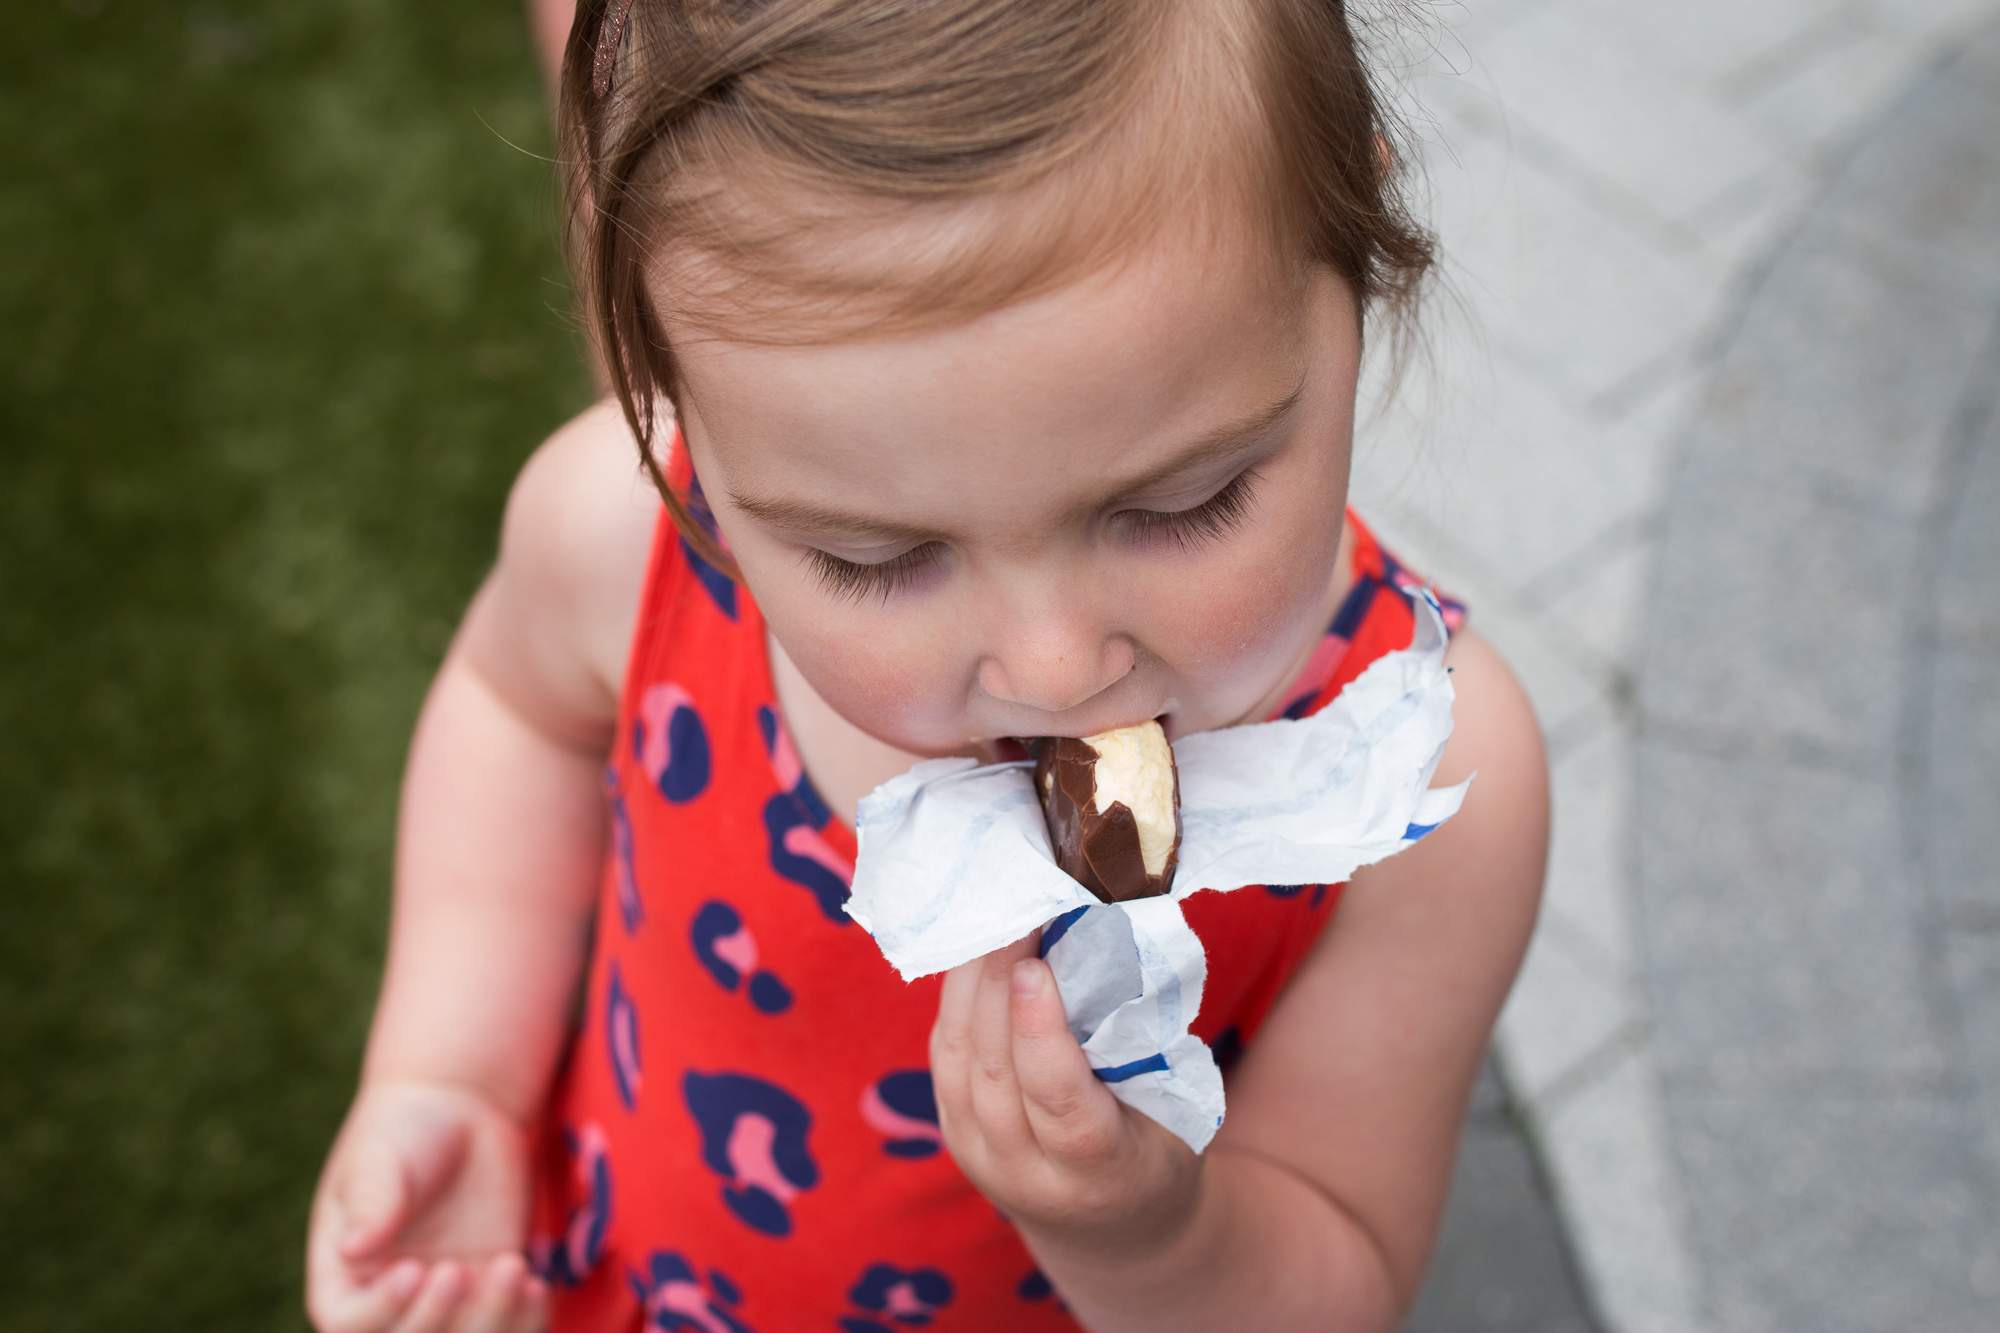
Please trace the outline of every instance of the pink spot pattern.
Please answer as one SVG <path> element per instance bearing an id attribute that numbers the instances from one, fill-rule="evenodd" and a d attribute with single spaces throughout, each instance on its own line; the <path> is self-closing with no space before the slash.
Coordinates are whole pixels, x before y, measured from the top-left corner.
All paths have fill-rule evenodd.
<path id="1" fill-rule="evenodd" d="M 755 939 L 747 927 L 741 927 L 734 933 L 716 938 L 711 945 L 714 954 L 736 968 L 741 975 L 748 976 L 756 971 L 759 957 Z"/>
<path id="2" fill-rule="evenodd" d="M 813 862 L 835 875 L 844 883 L 852 883 L 854 865 L 836 851 L 818 831 L 803 825 L 797 825 L 786 830 L 782 842 L 784 849 L 794 855 Z"/>
<path id="3" fill-rule="evenodd" d="M 940 1128 L 935 1124 L 904 1115 L 891 1108 L 882 1098 L 877 1086 L 871 1083 L 864 1092 L 859 1106 L 864 1123 L 889 1138 L 904 1140 L 923 1140 L 942 1143 Z"/>
<path id="4" fill-rule="evenodd" d="M 772 1150 L 776 1137 L 776 1128 L 766 1116 L 752 1112 L 738 1115 L 730 1132 L 727 1147 L 728 1160 L 739 1185 L 763 1189 L 781 1203 L 789 1203 L 801 1192 L 788 1181 L 776 1165 Z"/>
<path id="5" fill-rule="evenodd" d="M 641 767 L 652 781 L 657 783 L 672 761 L 670 726 L 675 711 L 682 707 L 693 707 L 692 697 L 682 686 L 671 682 L 662 682 L 649 687 L 642 697 L 639 713 L 644 729 L 639 754 Z"/>

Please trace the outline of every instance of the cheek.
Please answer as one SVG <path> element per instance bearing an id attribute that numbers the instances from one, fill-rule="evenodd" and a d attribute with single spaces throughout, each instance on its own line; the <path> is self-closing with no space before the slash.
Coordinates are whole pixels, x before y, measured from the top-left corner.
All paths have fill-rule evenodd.
<path id="1" fill-rule="evenodd" d="M 1338 557 L 1344 489 L 1324 489 L 1310 498 L 1294 490 L 1292 503 L 1278 502 L 1236 542 L 1217 549 L 1211 557 L 1194 563 L 1182 577 L 1157 580 L 1152 588 L 1156 614 L 1152 645 L 1208 705 L 1235 714 L 1275 687 L 1306 641 L 1318 630 Z"/>
<path id="2" fill-rule="evenodd" d="M 880 617 L 858 614 L 852 608 L 808 595 L 759 603 L 791 659 L 822 699 L 850 722 L 888 743 L 914 750 L 957 746 L 964 742 L 965 664 L 955 653 L 951 634 L 917 616 Z"/>
<path id="3" fill-rule="evenodd" d="M 1337 548 L 1337 533 L 1321 542 L 1290 546 L 1263 559 L 1228 560 L 1167 596 L 1174 604 L 1171 617 L 1164 620 L 1164 632 L 1178 654 L 1180 672 L 1199 688 L 1235 702 L 1236 694 L 1260 695 L 1277 683 L 1273 675 L 1289 663 L 1325 598 Z"/>
<path id="4" fill-rule="evenodd" d="M 848 721 L 884 741 L 908 750 L 950 749 L 964 744 L 965 663 L 954 657 L 950 626 L 912 606 L 887 614 L 873 601 L 857 603 L 827 597 L 792 555 L 725 521 L 725 532 L 763 616 L 793 662 L 821 699 Z"/>

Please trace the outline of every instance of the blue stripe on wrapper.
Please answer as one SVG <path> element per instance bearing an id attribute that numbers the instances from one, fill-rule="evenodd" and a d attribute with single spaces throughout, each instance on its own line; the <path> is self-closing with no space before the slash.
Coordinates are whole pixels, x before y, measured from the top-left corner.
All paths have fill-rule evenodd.
<path id="1" fill-rule="evenodd" d="M 1439 826 L 1438 824 L 1418 824 L 1412 823 L 1407 827 L 1403 836 L 1405 840 L 1413 842 L 1420 839 Z"/>
<path id="2" fill-rule="evenodd" d="M 1088 909 L 1087 904 L 1060 915 L 1044 927 L 1039 946 L 1039 956 L 1045 958 L 1056 944 Z"/>
<path id="3" fill-rule="evenodd" d="M 1158 1053 L 1126 1064 L 1092 1070 L 1098 1079 L 1107 1083 L 1117 1083 L 1145 1073 L 1167 1071 L 1169 1067 L 1165 1055 Z"/>

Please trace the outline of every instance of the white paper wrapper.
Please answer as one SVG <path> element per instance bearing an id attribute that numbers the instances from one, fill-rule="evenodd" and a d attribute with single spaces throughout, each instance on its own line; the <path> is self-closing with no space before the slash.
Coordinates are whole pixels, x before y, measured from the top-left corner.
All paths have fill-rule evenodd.
<path id="1" fill-rule="evenodd" d="M 1446 635 L 1439 608 L 1424 594 L 1411 647 L 1381 657 L 1314 716 L 1189 735 L 1175 743 L 1184 831 L 1172 895 L 1105 905 L 1056 866 L 1027 762 L 979 767 L 970 759 L 924 761 L 865 797 L 858 810 L 859 857 L 847 908 L 907 980 L 939 972 L 1016 941 L 1047 924 L 1041 947 L 1057 979 L 1067 1018 L 1093 1067 L 1120 1099 L 1150 1115 L 1201 1152 L 1225 1115 L 1222 1081 L 1207 1047 L 1187 1029 L 1199 1010 L 1207 966 L 1201 943 L 1182 916 L 1178 900 L 1203 889 L 1344 882 L 1356 869 L 1398 852 L 1456 813 L 1467 785 L 1429 791 L 1429 782 L 1451 731 L 1452 686 L 1442 663 Z"/>

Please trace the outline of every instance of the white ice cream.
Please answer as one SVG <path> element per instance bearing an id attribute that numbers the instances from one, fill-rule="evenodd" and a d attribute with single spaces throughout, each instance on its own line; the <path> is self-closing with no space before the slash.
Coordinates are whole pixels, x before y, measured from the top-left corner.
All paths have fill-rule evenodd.
<path id="1" fill-rule="evenodd" d="M 1094 771 L 1096 813 L 1101 814 L 1121 800 L 1135 816 L 1143 866 L 1149 876 L 1163 873 L 1176 837 L 1174 757 L 1158 721 L 1150 721 L 1085 737 L 1083 741 L 1100 755 Z"/>

